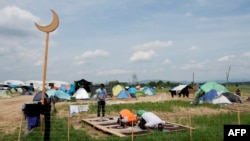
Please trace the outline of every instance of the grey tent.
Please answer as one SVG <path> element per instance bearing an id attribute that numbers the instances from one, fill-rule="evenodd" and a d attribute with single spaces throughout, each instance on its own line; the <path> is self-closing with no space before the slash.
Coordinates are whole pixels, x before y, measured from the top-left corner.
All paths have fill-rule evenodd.
<path id="1" fill-rule="evenodd" d="M 227 99 L 233 103 L 243 103 L 243 102 L 240 96 L 237 95 L 229 92 L 223 92 L 222 95 L 224 95 Z"/>

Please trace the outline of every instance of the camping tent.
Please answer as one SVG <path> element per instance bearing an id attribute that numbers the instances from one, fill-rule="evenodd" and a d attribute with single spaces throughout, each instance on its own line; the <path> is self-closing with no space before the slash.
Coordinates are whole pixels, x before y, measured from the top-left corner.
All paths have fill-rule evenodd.
<path id="1" fill-rule="evenodd" d="M 188 86 L 186 85 L 181 85 L 183 84 L 179 85 L 171 89 L 171 91 L 180 91 L 186 87 Z"/>
<path id="2" fill-rule="evenodd" d="M 50 89 L 46 91 L 47 96 L 50 97 L 56 97 L 54 98 L 58 101 L 61 101 L 70 100 L 70 98 L 69 94 L 66 93 L 60 90 Z"/>
<path id="3" fill-rule="evenodd" d="M 135 87 L 130 87 L 128 90 L 128 91 L 131 95 L 131 97 L 136 98 L 136 94 L 137 90 Z"/>
<path id="4" fill-rule="evenodd" d="M 66 87 L 68 85 L 70 85 L 68 82 L 55 80 L 51 80 L 46 82 L 47 84 L 48 85 L 52 88 L 59 88 L 63 86 Z"/>
<path id="5" fill-rule="evenodd" d="M 137 91 L 136 91 L 135 95 L 137 96 L 135 97 L 147 96 L 143 93 L 144 92 L 139 90 Z"/>
<path id="6" fill-rule="evenodd" d="M 80 88 L 74 93 L 73 97 L 75 97 L 77 99 L 89 99 L 90 98 L 88 93 L 84 88 Z"/>
<path id="7" fill-rule="evenodd" d="M 32 85 L 36 91 L 37 90 L 38 90 L 39 87 L 42 87 L 42 83 L 44 82 L 37 80 L 29 80 L 25 82 L 25 85 L 30 86 L 28 85 Z"/>
<path id="8" fill-rule="evenodd" d="M 196 93 L 196 97 L 194 103 L 195 104 L 197 104 L 201 102 L 208 102 L 216 104 L 224 104 L 237 103 L 241 103 L 243 102 L 240 96 L 237 95 L 228 91 L 224 86 L 215 82 L 208 82 L 204 84 L 200 87 L 200 88 Z"/>
<path id="9" fill-rule="evenodd" d="M 90 82 L 84 79 L 79 80 L 75 81 L 74 82 L 74 87 L 75 85 L 74 89 L 75 88 L 74 92 L 75 92 L 80 88 L 84 88 L 87 92 L 91 92 L 91 90 L 92 82 Z"/>
<path id="10" fill-rule="evenodd" d="M 222 95 L 223 95 L 230 101 L 234 103 L 243 103 L 243 101 L 240 96 L 237 95 L 229 92 L 223 92 Z"/>
<path id="11" fill-rule="evenodd" d="M 0 90 L 0 98 L 10 98 L 11 96 L 10 92 L 7 90 Z"/>
<path id="12" fill-rule="evenodd" d="M 216 97 L 212 100 L 212 102 L 210 103 L 217 104 L 231 104 L 232 102 L 227 99 L 224 95 L 220 95 Z"/>
<path id="13" fill-rule="evenodd" d="M 2 83 L 7 85 L 9 84 L 16 85 L 25 85 L 25 83 L 19 80 L 7 80 Z"/>
<path id="14" fill-rule="evenodd" d="M 156 94 L 155 91 L 153 87 L 144 87 L 142 91 L 143 91 L 144 94 L 148 96 L 155 95 Z"/>
<path id="15" fill-rule="evenodd" d="M 70 100 L 70 96 L 66 93 L 60 90 L 56 90 L 55 95 L 54 93 L 54 97 L 59 99 L 59 101 Z"/>
<path id="16" fill-rule="evenodd" d="M 57 90 L 53 89 L 50 89 L 46 91 L 46 92 L 49 98 L 50 97 L 55 96 L 55 94 Z"/>
<path id="17" fill-rule="evenodd" d="M 182 93 L 183 97 L 186 97 L 184 96 L 189 97 L 189 89 L 193 89 L 191 86 L 187 85 L 186 85 L 181 84 L 169 90 L 169 92 L 170 92 L 172 97 L 177 94 L 178 94 L 180 98 Z"/>
<path id="18" fill-rule="evenodd" d="M 122 90 L 118 93 L 117 98 L 122 99 L 132 98 L 131 97 L 131 96 L 129 92 L 125 90 Z"/>
<path id="19" fill-rule="evenodd" d="M 37 92 L 33 98 L 33 102 L 34 101 L 40 102 L 42 99 L 42 91 L 38 91 L 40 92 Z M 50 104 L 51 103 L 51 99 L 52 98 L 48 97 L 47 93 L 44 93 L 44 98 L 46 101 L 44 102 Z"/>
<path id="20" fill-rule="evenodd" d="M 200 101 L 207 102 L 212 102 L 213 100 L 214 99 L 219 96 L 219 95 L 216 90 L 213 89 L 209 91 L 199 98 Z"/>
<path id="21" fill-rule="evenodd" d="M 210 81 L 212 82 L 206 82 L 205 84 L 201 85 L 197 92 L 194 94 L 196 94 L 196 98 L 199 98 L 207 92 L 208 92 L 213 89 L 214 90 L 215 90 L 220 93 L 224 92 L 228 92 L 228 90 L 222 85 L 218 83 L 214 82 Z"/>
<path id="22" fill-rule="evenodd" d="M 113 96 L 117 96 L 123 89 L 124 91 L 124 87 L 122 85 L 118 84 L 114 86 L 113 85 L 112 90 Z"/>

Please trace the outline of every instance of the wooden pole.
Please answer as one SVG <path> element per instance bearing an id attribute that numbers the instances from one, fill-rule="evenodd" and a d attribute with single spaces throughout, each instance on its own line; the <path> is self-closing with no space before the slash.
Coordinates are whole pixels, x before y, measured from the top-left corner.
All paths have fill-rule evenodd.
<path id="1" fill-rule="evenodd" d="M 49 34 L 49 32 L 51 32 L 55 30 L 56 30 L 56 29 L 59 25 L 59 18 L 55 11 L 51 10 L 51 11 L 53 14 L 53 20 L 50 24 L 46 26 L 42 26 L 36 23 L 35 24 L 37 28 L 41 31 L 46 33 L 46 41 L 45 52 L 44 63 L 43 78 L 42 91 L 41 102 L 43 106 L 45 102 L 45 100 L 44 102 L 45 92 L 45 88 L 46 76 L 47 66 L 48 50 Z M 43 117 L 44 116 L 40 115 L 40 130 L 42 133 L 42 129 Z M 46 117 L 44 118 L 48 118 L 46 114 Z M 50 118 L 49 116 L 49 121 L 50 119 Z M 45 125 L 47 128 L 46 124 Z M 47 134 L 46 131 L 45 133 Z M 50 113 L 49 115 L 50 116 Z M 50 124 L 49 125 L 50 127 Z"/>
<path id="2" fill-rule="evenodd" d="M 240 125 L 240 115 L 239 106 L 238 109 L 238 125 Z"/>
<path id="3" fill-rule="evenodd" d="M 68 123 L 68 141 L 70 141 L 70 112 L 69 110 Z"/>
<path id="4" fill-rule="evenodd" d="M 19 130 L 18 141 L 20 141 L 21 133 L 22 126 L 23 118 L 24 115 L 22 115 L 21 118 L 20 129 Z"/>
<path id="5" fill-rule="evenodd" d="M 43 77 L 42 92 L 42 97 L 41 102 L 43 106 L 44 104 L 45 92 L 46 78 L 47 70 L 47 66 L 48 50 L 49 36 L 49 32 L 46 32 L 46 44 L 45 49 L 44 64 Z M 42 126 L 43 121 L 43 117 L 44 116 L 40 115 L 40 131 L 42 132 L 43 127 Z"/>
<path id="6" fill-rule="evenodd" d="M 49 36 L 49 32 L 46 32 L 46 43 L 45 50 L 44 63 L 43 78 L 42 93 L 42 104 L 44 104 L 45 92 L 46 79 L 47 69 L 47 64 L 48 52 L 48 48 Z"/>
<path id="7" fill-rule="evenodd" d="M 191 121 L 190 108 L 188 114 L 189 112 L 189 117 L 188 115 L 189 119 L 189 125 L 191 128 Z M 190 131 L 190 141 L 192 141 L 192 129 L 190 128 L 189 127 Z"/>
<path id="8" fill-rule="evenodd" d="M 133 141 L 134 136 L 133 127 L 133 119 L 132 121 L 132 141 Z"/>
<path id="9" fill-rule="evenodd" d="M 133 141 L 134 136 L 133 127 L 133 123 L 134 123 L 132 119 L 132 129 L 131 140 Z M 132 109 L 131 112 L 133 113 Z"/>

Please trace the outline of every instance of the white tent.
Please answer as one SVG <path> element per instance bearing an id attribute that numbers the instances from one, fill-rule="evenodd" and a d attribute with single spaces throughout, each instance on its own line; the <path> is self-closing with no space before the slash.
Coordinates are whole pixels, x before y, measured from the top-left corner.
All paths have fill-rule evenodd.
<path id="1" fill-rule="evenodd" d="M 7 80 L 2 83 L 6 85 L 8 84 L 19 85 L 25 85 L 25 83 L 19 80 Z"/>
<path id="2" fill-rule="evenodd" d="M 213 99 L 212 102 L 214 104 L 231 104 L 231 102 L 227 99 L 229 98 L 227 98 L 223 95 L 219 95 L 219 96 Z"/>
<path id="3" fill-rule="evenodd" d="M 30 85 L 32 83 L 35 90 L 39 90 L 37 89 L 43 86 L 42 85 L 43 82 L 39 80 L 29 80 L 25 82 L 26 85 Z"/>
<path id="4" fill-rule="evenodd" d="M 53 86 L 57 88 L 69 86 L 70 84 L 70 83 L 63 81 L 53 80 L 49 80 L 51 81 L 47 81 L 46 83 L 48 86 L 51 82 L 52 83 L 55 85 Z"/>
<path id="5" fill-rule="evenodd" d="M 74 93 L 73 97 L 75 97 L 77 99 L 89 99 L 90 98 L 88 93 L 84 88 L 80 88 Z"/>
<path id="6" fill-rule="evenodd" d="M 173 91 L 180 91 L 186 87 L 188 85 L 179 85 L 177 86 L 170 90 Z"/>

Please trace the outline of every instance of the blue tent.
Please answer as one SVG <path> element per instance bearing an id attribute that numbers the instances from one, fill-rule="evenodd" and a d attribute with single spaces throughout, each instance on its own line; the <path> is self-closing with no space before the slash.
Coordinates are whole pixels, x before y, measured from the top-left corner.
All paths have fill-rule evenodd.
<path id="1" fill-rule="evenodd" d="M 129 92 L 125 90 L 122 90 L 118 93 L 117 98 L 124 99 L 131 98 L 131 97 Z"/>
<path id="2" fill-rule="evenodd" d="M 50 89 L 46 91 L 46 92 L 49 98 L 50 97 L 55 96 L 55 92 L 58 91 L 54 89 Z"/>
<path id="3" fill-rule="evenodd" d="M 212 102 L 212 100 L 218 96 L 218 94 L 216 90 L 212 89 L 211 90 L 207 92 L 201 97 L 200 98 L 199 100 L 205 102 Z"/>
<path id="4" fill-rule="evenodd" d="M 153 87 L 144 87 L 142 91 L 143 91 L 144 94 L 148 96 L 151 95 L 155 95 L 156 93 Z"/>
<path id="5" fill-rule="evenodd" d="M 56 90 L 55 94 L 53 95 L 56 97 L 60 99 L 61 100 L 70 100 L 70 98 L 69 94 L 66 93 L 60 90 Z"/>
<path id="6" fill-rule="evenodd" d="M 75 91 L 75 86 L 76 85 L 72 84 L 71 83 L 70 88 L 66 93 L 70 94 L 68 95 L 73 95 Z"/>
<path id="7" fill-rule="evenodd" d="M 60 90 L 64 92 L 66 92 L 66 87 L 64 86 L 62 86 L 57 89 Z"/>
<path id="8" fill-rule="evenodd" d="M 136 91 L 137 91 L 135 87 L 130 87 L 128 90 L 129 93 L 136 93 Z"/>
<path id="9" fill-rule="evenodd" d="M 135 94 L 137 90 L 135 87 L 130 87 L 128 90 L 129 94 L 130 92 L 131 97 L 136 98 L 136 94 Z"/>

